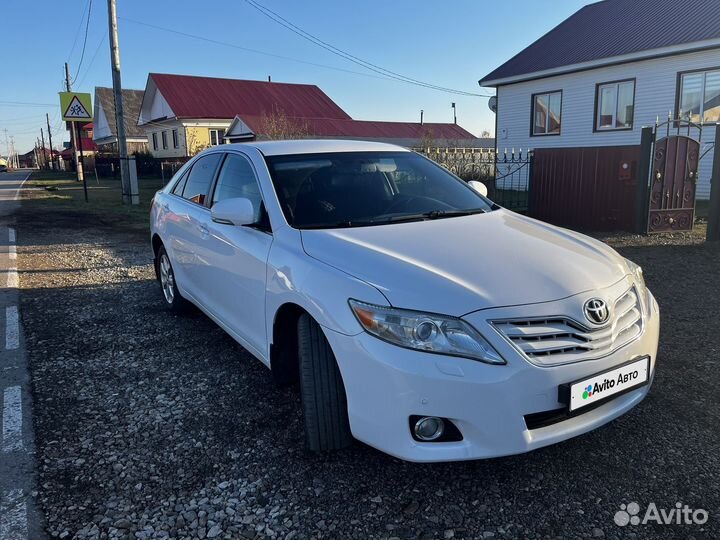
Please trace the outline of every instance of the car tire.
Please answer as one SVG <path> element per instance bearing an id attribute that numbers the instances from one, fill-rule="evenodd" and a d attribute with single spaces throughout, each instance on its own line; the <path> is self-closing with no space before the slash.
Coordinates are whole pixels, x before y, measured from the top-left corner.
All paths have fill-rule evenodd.
<path id="1" fill-rule="evenodd" d="M 302 314 L 298 322 L 299 371 L 307 446 L 313 452 L 337 450 L 350 446 L 353 440 L 348 419 L 346 394 L 340 372 L 333 352 L 319 325 L 307 314 Z"/>
<path id="2" fill-rule="evenodd" d="M 177 314 L 183 313 L 187 310 L 188 304 L 187 300 L 182 297 L 177 287 L 173 268 L 164 246 L 161 246 L 158 251 L 156 259 L 156 271 L 163 296 L 167 306 L 173 312 Z"/>

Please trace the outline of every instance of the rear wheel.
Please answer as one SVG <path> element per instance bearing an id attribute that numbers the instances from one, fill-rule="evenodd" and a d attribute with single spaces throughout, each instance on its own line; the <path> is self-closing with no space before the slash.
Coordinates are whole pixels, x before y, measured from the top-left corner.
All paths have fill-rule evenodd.
<path id="1" fill-rule="evenodd" d="M 167 305 L 172 312 L 179 313 L 184 312 L 187 306 L 187 301 L 181 296 L 176 283 L 173 267 L 164 246 L 160 246 L 156 261 L 157 269 L 157 273 L 162 292 Z"/>
<path id="2" fill-rule="evenodd" d="M 348 419 L 346 395 L 340 372 L 333 352 L 319 325 L 308 314 L 303 314 L 298 321 L 299 365 L 301 389 L 307 445 L 311 451 L 319 452 L 345 448 L 353 442 Z"/>

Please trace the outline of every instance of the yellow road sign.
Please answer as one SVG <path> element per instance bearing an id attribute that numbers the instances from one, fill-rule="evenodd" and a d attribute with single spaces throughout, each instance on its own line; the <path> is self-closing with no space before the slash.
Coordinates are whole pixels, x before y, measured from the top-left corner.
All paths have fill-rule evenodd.
<path id="1" fill-rule="evenodd" d="M 59 92 L 62 115 L 63 121 L 92 121 L 92 103 L 91 94 L 87 93 L 65 92 Z"/>

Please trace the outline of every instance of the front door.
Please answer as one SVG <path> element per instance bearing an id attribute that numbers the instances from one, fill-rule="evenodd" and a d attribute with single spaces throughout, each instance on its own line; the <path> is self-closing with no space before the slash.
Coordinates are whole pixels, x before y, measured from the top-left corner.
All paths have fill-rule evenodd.
<path id="1" fill-rule="evenodd" d="M 228 153 L 222 165 L 211 195 L 211 205 L 221 200 L 240 197 L 249 199 L 255 209 L 258 226 L 237 226 L 212 222 L 208 223 L 208 234 L 204 249 L 206 263 L 200 267 L 203 273 L 202 279 L 208 295 L 207 306 L 235 337 L 264 357 L 268 358 L 265 317 L 266 270 L 268 257 L 273 238 L 268 226 L 263 226 L 262 198 L 253 166 L 247 158 L 240 154 Z"/>
<path id="2" fill-rule="evenodd" d="M 221 153 L 214 153 L 198 158 L 187 175 L 178 184 L 172 193 L 183 199 L 174 201 L 172 219 L 168 220 L 168 235 L 171 240 L 171 256 L 178 284 L 181 289 L 199 303 L 205 304 L 205 288 L 200 279 L 201 269 L 204 262 L 203 251 L 208 232 L 207 224 L 210 220 L 210 212 L 207 205 L 207 198 L 215 172 L 222 157 Z"/>
<path id="3" fill-rule="evenodd" d="M 695 197 L 700 146 L 699 141 L 683 135 L 671 135 L 655 142 L 649 204 L 648 233 L 691 230 L 694 222 Z"/>

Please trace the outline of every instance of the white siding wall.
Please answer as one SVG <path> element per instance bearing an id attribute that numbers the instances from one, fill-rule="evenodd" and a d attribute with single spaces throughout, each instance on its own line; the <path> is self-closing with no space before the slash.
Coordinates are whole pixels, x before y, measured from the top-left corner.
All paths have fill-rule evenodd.
<path id="1" fill-rule="evenodd" d="M 147 135 L 148 148 L 154 157 L 161 158 L 181 157 L 186 156 L 186 129 L 198 128 L 202 130 L 213 129 L 218 129 L 224 132 L 230 125 L 230 120 L 216 120 L 200 119 L 198 120 L 165 120 L 144 125 L 143 127 Z M 172 129 L 178 129 L 178 148 L 173 148 Z M 168 148 L 163 150 L 162 143 L 162 132 L 167 131 L 167 140 Z M 158 147 L 156 151 L 153 146 L 153 133 L 156 133 Z M 195 142 L 203 146 L 207 146 L 207 141 L 201 138 Z M 208 135 L 203 132 L 203 136 Z"/>
<path id="2" fill-rule="evenodd" d="M 106 115 L 102 106 L 97 99 L 94 107 L 96 107 L 93 128 L 93 138 L 96 142 L 105 138 L 114 137 L 109 127 Z"/>
<path id="3" fill-rule="evenodd" d="M 186 156 L 184 135 L 185 136 L 183 125 L 178 121 L 174 120 L 169 120 L 143 126 L 147 135 L 148 148 L 154 157 L 158 158 L 181 157 Z M 178 129 L 178 148 L 173 148 L 172 129 Z M 162 142 L 162 132 L 167 131 L 167 149 L 163 149 Z M 157 151 L 153 146 L 153 133 L 156 133 L 157 141 Z"/>
<path id="4" fill-rule="evenodd" d="M 567 147 L 610 146 L 639 144 L 641 127 L 654 125 L 656 118 L 666 119 L 669 111 L 675 109 L 677 78 L 679 72 L 720 66 L 720 49 L 613 66 L 499 87 L 498 92 L 497 145 L 499 152 L 507 148 L 524 149 Z M 611 132 L 593 132 L 596 84 L 628 78 L 636 78 L 634 123 L 632 130 Z M 562 89 L 562 117 L 561 136 L 530 137 L 531 103 L 531 94 Z M 697 194 L 698 198 L 709 199 L 711 170 L 713 155 L 712 148 L 701 161 Z M 715 135 L 713 126 L 704 126 L 702 137 L 702 153 L 713 145 Z M 697 136 L 697 130 L 692 130 L 692 135 Z"/>

